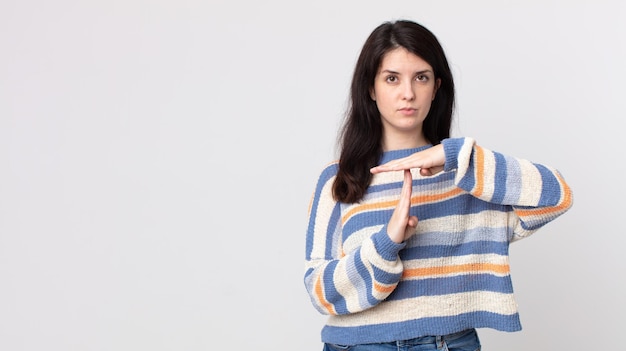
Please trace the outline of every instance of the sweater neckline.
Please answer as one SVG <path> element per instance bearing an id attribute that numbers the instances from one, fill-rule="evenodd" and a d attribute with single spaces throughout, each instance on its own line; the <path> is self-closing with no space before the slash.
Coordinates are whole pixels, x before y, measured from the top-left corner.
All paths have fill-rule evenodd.
<path id="1" fill-rule="evenodd" d="M 391 150 L 383 152 L 380 162 L 380 165 L 390 161 L 401 158 L 406 157 L 412 154 L 432 147 L 432 144 L 426 145 L 414 148 L 403 149 Z"/>

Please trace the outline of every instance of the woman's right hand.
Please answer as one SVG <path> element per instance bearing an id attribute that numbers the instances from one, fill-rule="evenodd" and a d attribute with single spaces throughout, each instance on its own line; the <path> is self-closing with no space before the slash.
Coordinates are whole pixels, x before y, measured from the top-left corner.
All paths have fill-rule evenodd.
<path id="1" fill-rule="evenodd" d="M 419 168 L 421 176 L 432 176 L 444 170 L 446 158 L 445 151 L 442 143 L 415 153 L 406 157 L 390 161 L 384 164 L 371 168 L 370 171 L 373 174 L 384 172 L 415 168 Z"/>
<path id="2" fill-rule="evenodd" d="M 411 203 L 412 187 L 412 175 L 409 169 L 404 169 L 404 181 L 399 200 L 388 224 L 387 229 L 387 233 L 391 240 L 397 243 L 401 243 L 415 234 L 418 221 L 418 217 L 409 215 Z"/>

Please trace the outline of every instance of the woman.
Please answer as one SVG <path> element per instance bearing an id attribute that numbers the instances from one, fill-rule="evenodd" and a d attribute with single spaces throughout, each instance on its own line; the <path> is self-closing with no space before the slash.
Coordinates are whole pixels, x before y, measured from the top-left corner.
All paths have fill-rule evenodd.
<path id="1" fill-rule="evenodd" d="M 501 154 L 479 146 L 472 138 L 450 138 L 450 129 L 454 104 L 454 83 L 444 51 L 435 36 L 425 27 L 410 21 L 385 22 L 375 29 L 365 42 L 355 68 L 351 88 L 351 104 L 341 134 L 341 157 L 322 171 L 311 201 L 306 242 L 305 284 L 315 309 L 330 316 L 322 331 L 325 350 L 480 350 L 480 344 L 475 328 L 491 328 L 504 331 L 519 331 L 521 326 L 513 294 L 507 249 L 511 242 L 528 236 L 572 207 L 572 193 L 559 172 L 552 168 Z"/>

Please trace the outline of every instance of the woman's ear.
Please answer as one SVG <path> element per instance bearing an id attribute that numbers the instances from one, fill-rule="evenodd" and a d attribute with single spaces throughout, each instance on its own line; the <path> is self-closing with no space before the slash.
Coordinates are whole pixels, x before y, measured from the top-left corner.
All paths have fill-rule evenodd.
<path id="1" fill-rule="evenodd" d="M 370 97 L 373 101 L 376 101 L 376 98 L 375 93 L 373 88 L 371 88 L 369 89 Z"/>

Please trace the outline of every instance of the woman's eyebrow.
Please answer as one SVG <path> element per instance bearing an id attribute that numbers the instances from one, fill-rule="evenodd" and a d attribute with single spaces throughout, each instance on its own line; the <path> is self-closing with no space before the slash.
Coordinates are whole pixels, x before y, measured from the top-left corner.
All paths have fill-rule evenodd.
<path id="1" fill-rule="evenodd" d="M 433 71 L 429 69 L 425 69 L 425 70 L 418 71 L 414 74 L 418 75 L 416 74 L 422 74 L 429 73 L 434 74 L 434 72 Z"/>
<path id="2" fill-rule="evenodd" d="M 398 75 L 400 73 L 389 69 L 385 69 L 380 72 L 382 73 L 386 73 Z"/>

